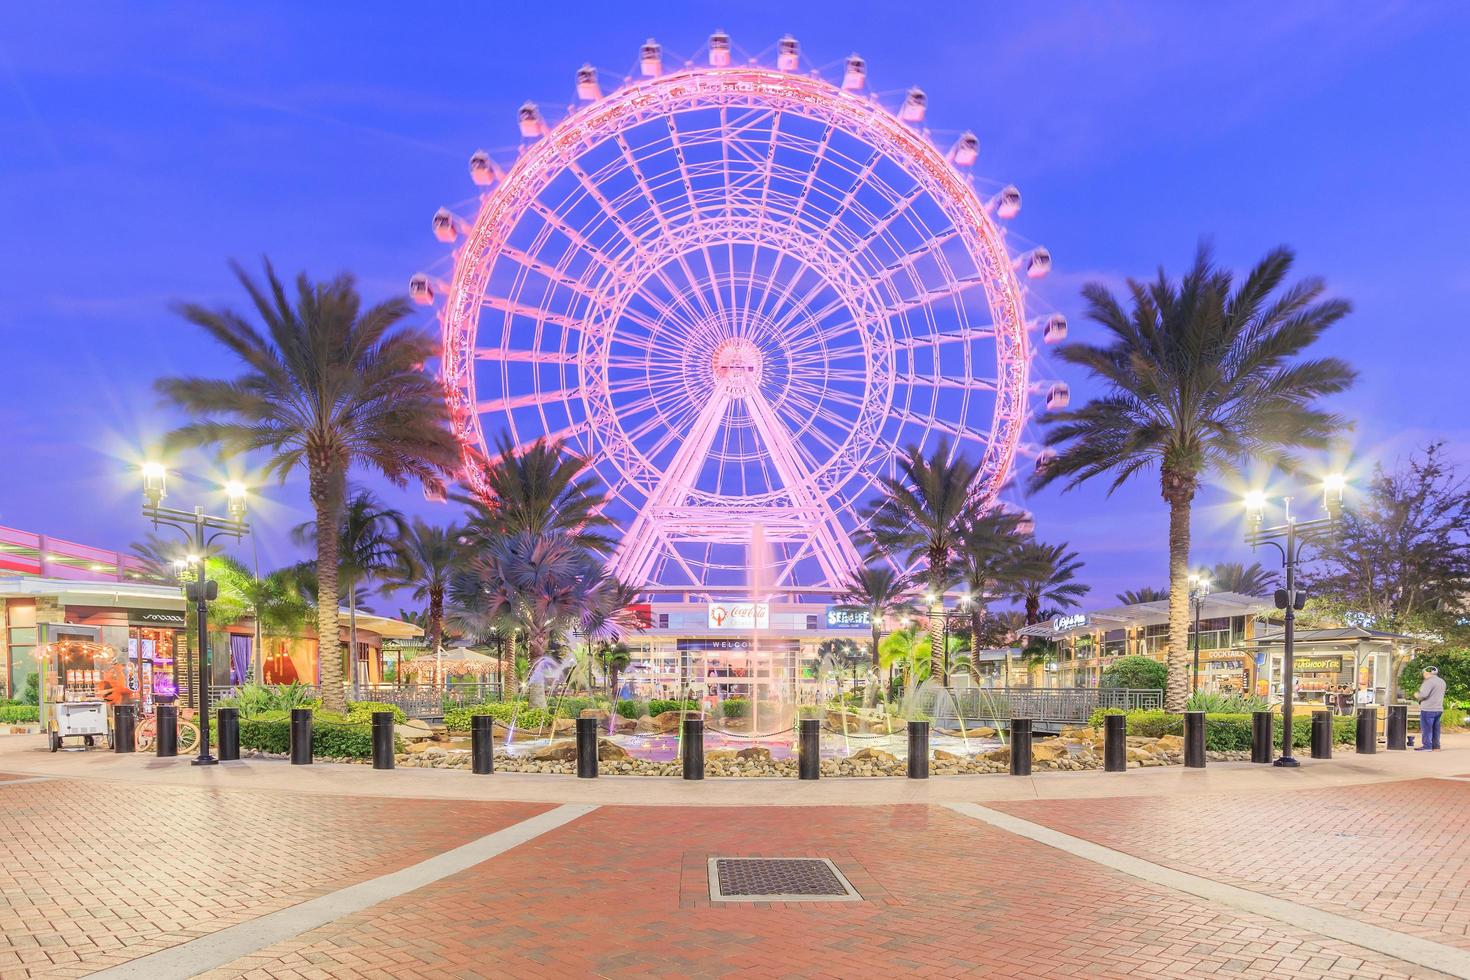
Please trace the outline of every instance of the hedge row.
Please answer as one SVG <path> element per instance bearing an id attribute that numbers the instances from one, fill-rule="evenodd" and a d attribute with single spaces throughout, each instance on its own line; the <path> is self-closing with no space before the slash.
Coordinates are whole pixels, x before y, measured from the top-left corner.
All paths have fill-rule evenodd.
<path id="1" fill-rule="evenodd" d="M 692 700 L 655 699 L 647 701 L 624 699 L 617 702 L 617 713 L 622 717 L 636 719 L 645 714 L 655 716 L 670 711 L 690 711 L 699 709 L 699 702 Z"/>
<path id="2" fill-rule="evenodd" d="M 39 709 L 36 705 L 16 704 L 5 704 L 0 706 L 0 723 L 14 724 L 35 723 L 39 721 Z"/>
<path id="3" fill-rule="evenodd" d="M 357 722 L 349 716 L 317 710 L 313 714 L 312 737 L 312 752 L 313 756 L 366 758 L 372 755 L 372 735 L 371 724 Z M 290 748 L 290 713 L 285 711 L 270 711 L 253 717 L 240 719 L 240 744 L 242 749 L 248 748 L 271 753 L 287 753 Z M 395 751 L 402 751 L 402 745 L 395 739 Z"/>
<path id="4" fill-rule="evenodd" d="M 1245 751 L 1251 749 L 1252 731 L 1252 714 L 1206 714 L 1205 739 L 1207 751 Z M 1159 711 L 1126 711 L 1128 735 L 1157 738 L 1166 735 L 1183 735 L 1184 715 Z M 1338 744 L 1353 743 L 1356 736 L 1356 719 L 1351 716 L 1333 716 L 1333 741 Z M 1310 712 L 1293 717 L 1293 747 L 1310 747 L 1311 723 Z M 1117 709 L 1101 709 L 1094 712 L 1088 723 L 1093 727 L 1101 727 L 1104 715 L 1125 713 Z M 1282 732 L 1282 718 L 1273 714 L 1273 742 L 1280 743 Z"/>
<path id="5" fill-rule="evenodd" d="M 530 707 L 526 701 L 497 701 L 448 709 L 444 714 L 444 723 L 449 730 L 463 732 L 470 730 L 472 715 L 488 715 L 506 725 L 514 724 L 519 730 L 539 730 L 550 727 L 552 715 L 549 710 Z"/>

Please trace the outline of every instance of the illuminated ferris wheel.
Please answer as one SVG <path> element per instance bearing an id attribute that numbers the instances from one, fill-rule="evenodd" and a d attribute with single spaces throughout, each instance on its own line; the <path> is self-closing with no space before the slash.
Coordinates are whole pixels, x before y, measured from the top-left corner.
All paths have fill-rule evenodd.
<path id="1" fill-rule="evenodd" d="M 544 437 L 587 459 L 611 494 L 608 511 L 622 530 L 614 571 L 630 582 L 697 589 L 747 585 L 753 538 L 765 541 L 771 587 L 834 584 L 862 562 L 852 542 L 880 475 L 892 472 L 897 451 L 915 442 L 928 450 L 941 439 L 983 461 L 975 492 L 992 501 L 1011 469 L 1027 411 L 1029 354 L 1021 276 L 1044 276 L 1051 257 L 1040 247 L 1012 256 L 995 221 L 1016 215 L 1021 195 L 1009 185 L 981 196 L 965 174 L 977 157 L 978 139 L 968 132 L 941 150 L 925 128 L 926 94 L 911 88 L 893 110 L 866 92 L 866 64 L 853 55 L 836 84 L 802 69 L 796 40 L 779 41 L 776 67 L 734 63 L 729 36 L 717 32 L 695 65 L 667 69 L 658 44 L 644 45 L 635 75 L 604 91 L 600 74 L 588 65 L 575 74 L 579 106 L 553 126 L 531 102 L 520 109 L 521 151 L 504 169 L 484 150 L 471 157 L 471 176 L 485 190 L 471 219 L 442 208 L 433 221 L 440 240 L 458 242 L 452 275 L 442 282 L 421 274 L 410 283 L 415 300 L 429 303 L 442 291 L 443 377 L 455 429 L 469 460 L 507 431 L 518 446 Z"/>

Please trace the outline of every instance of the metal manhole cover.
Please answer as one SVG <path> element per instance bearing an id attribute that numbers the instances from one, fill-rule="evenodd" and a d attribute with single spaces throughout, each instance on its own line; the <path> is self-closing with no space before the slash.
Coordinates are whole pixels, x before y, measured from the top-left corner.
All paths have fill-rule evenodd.
<path id="1" fill-rule="evenodd" d="M 709 896 L 714 901 L 784 902 L 842 901 L 861 901 L 862 897 L 829 859 L 810 858 L 709 858 Z"/>

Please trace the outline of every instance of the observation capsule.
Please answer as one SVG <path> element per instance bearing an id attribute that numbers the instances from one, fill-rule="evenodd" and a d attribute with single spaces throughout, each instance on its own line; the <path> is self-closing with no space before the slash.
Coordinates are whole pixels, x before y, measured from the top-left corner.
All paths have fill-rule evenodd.
<path id="1" fill-rule="evenodd" d="M 596 68 L 589 64 L 585 64 L 576 71 L 576 89 L 578 97 L 585 101 L 593 101 L 600 98 L 602 94 L 598 80 Z"/>
<path id="2" fill-rule="evenodd" d="M 662 73 L 662 66 L 661 47 L 654 39 L 649 38 L 640 49 L 640 66 L 641 74 L 645 77 L 656 77 Z"/>
<path id="3" fill-rule="evenodd" d="M 1068 332 L 1068 320 L 1063 314 L 1055 313 L 1049 317 L 1043 329 L 1043 340 L 1046 345 L 1054 345 L 1060 343 L 1066 339 Z"/>
<path id="4" fill-rule="evenodd" d="M 433 303 L 435 294 L 428 276 L 422 272 L 411 277 L 409 284 L 409 294 L 414 303 L 421 305 L 429 305 Z"/>
<path id="5" fill-rule="evenodd" d="M 731 63 L 731 38 L 724 30 L 718 30 L 709 37 L 709 65 L 716 67 L 728 67 Z"/>
<path id="6" fill-rule="evenodd" d="M 495 177 L 494 167 L 488 153 L 483 150 L 477 150 L 471 157 L 469 161 L 469 171 L 473 182 L 477 185 L 488 186 L 494 183 Z"/>
<path id="7" fill-rule="evenodd" d="M 778 41 L 777 67 L 780 71 L 793 72 L 798 70 L 800 55 L 799 42 L 792 35 L 787 34 Z"/>
<path id="8" fill-rule="evenodd" d="M 452 242 L 457 238 L 458 230 L 453 215 L 448 209 L 442 207 L 435 212 L 432 221 L 432 227 L 436 238 L 441 242 L 447 243 Z"/>
<path id="9" fill-rule="evenodd" d="M 1058 382 L 1051 385 L 1046 396 L 1046 407 L 1048 411 L 1056 411 L 1068 407 L 1070 400 L 1070 388 L 1065 382 Z"/>
<path id="10" fill-rule="evenodd" d="M 920 88 L 914 87 L 909 90 L 899 112 L 899 118 L 905 122 L 917 124 L 924 120 L 927 107 L 927 96 Z"/>
<path id="11" fill-rule="evenodd" d="M 846 61 L 842 84 L 842 88 L 847 91 L 860 91 L 865 87 L 867 72 L 865 60 L 854 53 Z"/>
<path id="12" fill-rule="evenodd" d="M 545 130 L 544 122 L 535 103 L 527 101 L 518 111 L 519 128 L 523 138 L 536 138 L 544 134 Z"/>
<path id="13" fill-rule="evenodd" d="M 979 146 L 978 138 L 972 131 L 967 131 L 961 134 L 952 151 L 952 158 L 955 166 L 968 167 L 973 165 L 977 159 Z"/>

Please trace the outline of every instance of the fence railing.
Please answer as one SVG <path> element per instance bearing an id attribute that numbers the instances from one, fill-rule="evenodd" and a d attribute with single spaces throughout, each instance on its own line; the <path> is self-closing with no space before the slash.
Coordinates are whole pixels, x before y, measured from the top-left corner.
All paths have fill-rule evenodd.
<path id="1" fill-rule="evenodd" d="M 494 683 L 457 683 L 441 687 L 429 685 L 398 686 L 387 684 L 359 684 L 357 700 L 387 703 L 399 708 L 410 718 L 432 718 L 441 716 L 446 706 L 477 704 L 500 698 L 499 685 Z M 239 693 L 235 686 L 212 686 L 210 691 L 212 703 Z M 303 689 L 309 697 L 318 697 L 318 688 L 306 684 Z M 347 694 L 351 697 L 351 688 L 346 686 Z"/>
<path id="2" fill-rule="evenodd" d="M 1084 724 L 1097 709 L 1157 710 L 1162 708 L 1163 696 L 1161 690 L 1100 688 L 1010 689 L 979 687 L 932 689 L 917 707 L 941 724 L 961 718 L 968 722 L 979 722 L 995 726 L 1012 718 L 1029 718 L 1036 724 Z"/>

